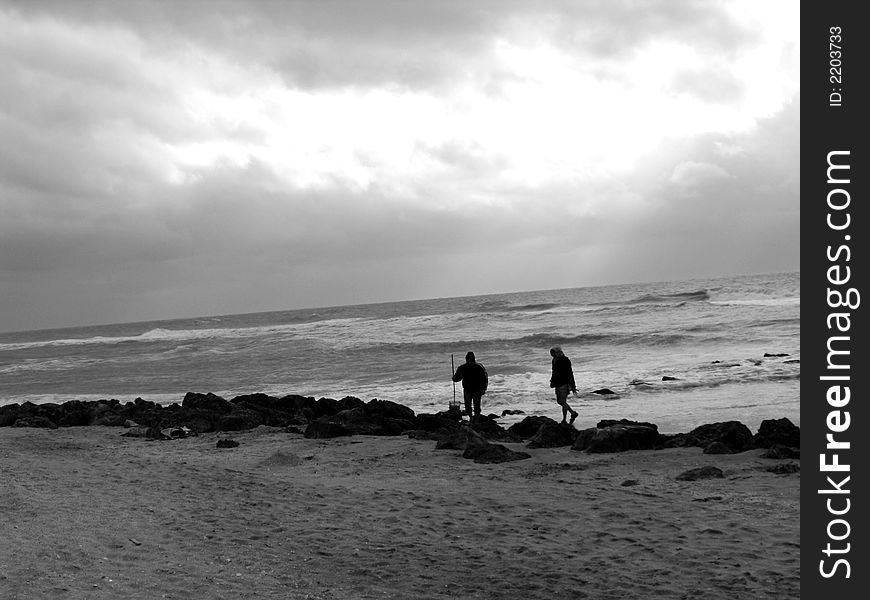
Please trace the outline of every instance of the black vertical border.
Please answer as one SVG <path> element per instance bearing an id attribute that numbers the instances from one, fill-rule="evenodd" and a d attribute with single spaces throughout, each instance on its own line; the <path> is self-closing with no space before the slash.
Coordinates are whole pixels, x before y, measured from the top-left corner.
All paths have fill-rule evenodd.
<path id="1" fill-rule="evenodd" d="M 865 238 L 870 232 L 866 192 L 868 156 L 865 148 L 867 99 L 864 79 L 867 67 L 867 39 L 870 34 L 870 22 L 859 18 L 860 2 L 837 0 L 801 1 L 801 304 L 801 594 L 805 599 L 848 600 L 867 597 L 870 566 L 867 555 L 868 534 L 866 524 L 868 496 L 860 490 L 867 488 L 868 425 L 866 404 L 870 367 L 866 352 L 868 333 L 866 313 L 870 308 L 870 290 L 866 287 L 868 263 Z M 849 411 L 850 423 L 848 430 L 834 434 L 837 440 L 850 442 L 850 449 L 838 451 L 840 463 L 849 465 L 849 481 L 843 485 L 843 473 L 821 471 L 820 455 L 827 452 L 828 417 L 831 410 Z M 838 383 L 850 387 L 850 403 L 838 409 L 830 406 L 826 394 L 833 383 L 819 378 L 833 374 L 847 374 L 850 380 Z M 851 368 L 834 372 L 828 368 L 828 340 L 832 335 L 848 336 L 849 355 L 839 360 Z M 828 154 L 833 151 L 850 151 L 837 159 L 850 165 L 848 185 L 828 183 Z M 832 308 L 828 300 L 828 288 L 844 291 L 854 287 L 862 296 L 857 308 Z M 851 326 L 848 334 L 828 329 L 828 314 L 848 311 Z M 828 205 L 828 193 L 837 188 L 847 189 L 850 198 L 847 208 L 832 212 Z M 839 263 L 841 279 L 849 266 L 849 282 L 832 286 L 827 270 Z M 838 231 L 827 225 L 828 213 L 832 213 L 836 224 L 843 224 L 846 211 L 850 219 L 849 228 Z M 849 494 L 823 494 L 818 491 L 832 488 L 828 475 Z M 832 55 L 831 36 L 840 34 L 841 56 Z M 826 501 L 830 499 L 834 510 L 850 509 L 843 516 L 830 514 Z M 843 246 L 848 246 L 834 262 L 828 257 Z M 843 204 L 846 196 L 835 193 L 835 203 Z M 825 553 L 828 544 L 843 553 Z M 848 560 L 849 570 L 842 562 L 835 569 L 836 559 Z M 829 530 L 835 537 L 849 536 L 841 540 L 830 539 Z M 839 104 L 833 93 L 842 94 Z"/>

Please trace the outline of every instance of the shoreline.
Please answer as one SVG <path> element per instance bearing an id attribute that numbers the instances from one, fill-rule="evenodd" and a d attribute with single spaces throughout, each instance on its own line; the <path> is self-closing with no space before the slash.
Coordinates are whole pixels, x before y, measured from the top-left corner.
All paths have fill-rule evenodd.
<path id="1" fill-rule="evenodd" d="M 502 464 L 479 464 L 462 458 L 458 450 L 435 450 L 435 441 L 366 435 L 324 440 L 263 426 L 231 434 L 240 446 L 222 451 L 215 443 L 229 434 L 216 432 L 162 442 L 121 436 L 117 427 L 73 427 L 57 429 L 0 428 L 2 479 L 12 483 L 2 491 L 0 533 L 7 542 L 0 551 L 0 586 L 11 590 L 11 598 L 39 598 L 55 594 L 73 598 L 424 598 L 706 598 L 761 597 L 786 600 L 799 596 L 799 473 L 776 474 L 766 469 L 783 461 L 760 458 L 761 450 L 706 456 L 699 447 L 597 454 L 561 448 L 526 449 L 531 458 Z M 725 477 L 688 482 L 675 479 L 682 471 L 707 465 L 721 467 Z M 525 449 L 524 444 L 507 444 L 513 450 Z"/>

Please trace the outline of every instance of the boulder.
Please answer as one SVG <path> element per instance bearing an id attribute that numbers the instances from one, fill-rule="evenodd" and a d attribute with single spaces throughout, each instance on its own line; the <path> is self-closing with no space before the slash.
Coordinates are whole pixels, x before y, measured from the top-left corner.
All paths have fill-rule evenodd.
<path id="1" fill-rule="evenodd" d="M 470 447 L 481 446 L 485 446 L 490 443 L 478 432 L 466 426 L 464 426 L 447 434 L 437 441 L 435 449 L 452 449 L 464 451 Z"/>
<path id="2" fill-rule="evenodd" d="M 782 418 L 778 419 L 771 419 L 762 421 L 758 431 L 751 439 L 751 446 L 757 448 L 770 448 L 776 445 L 794 448 L 800 448 L 800 428 L 796 426 L 787 418 Z"/>
<path id="3" fill-rule="evenodd" d="M 614 391 L 608 388 L 602 388 L 600 389 L 594 390 L 592 393 L 600 395 L 618 395 Z"/>
<path id="4" fill-rule="evenodd" d="M 218 439 L 216 446 L 218 448 L 234 448 L 240 445 L 237 441 L 230 439 Z"/>
<path id="5" fill-rule="evenodd" d="M 18 418 L 13 424 L 14 427 L 27 427 L 38 428 L 57 429 L 58 425 L 47 417 L 39 415 L 33 415 L 31 416 L 23 416 Z"/>
<path id="6" fill-rule="evenodd" d="M 533 437 L 544 423 L 549 423 L 559 425 L 556 421 L 548 417 L 542 416 L 527 416 L 521 421 L 512 425 L 508 428 L 508 432 L 515 434 L 521 438 L 526 439 Z"/>
<path id="7" fill-rule="evenodd" d="M 421 413 L 416 416 L 414 425 L 415 429 L 430 432 L 444 432 L 456 430 L 460 427 L 459 423 L 455 420 L 446 416 L 442 413 L 435 414 Z"/>
<path id="8" fill-rule="evenodd" d="M 750 430 L 743 424 L 738 421 L 729 421 L 703 425 L 688 433 L 699 441 L 697 445 L 705 447 L 714 442 L 720 442 L 732 450 L 732 452 L 741 452 L 750 448 L 750 442 L 753 436 Z"/>
<path id="9" fill-rule="evenodd" d="M 235 409 L 230 413 L 219 417 L 215 426 L 207 430 L 208 431 L 241 431 L 255 428 L 265 423 L 260 413 L 256 411 L 243 409 Z M 206 431 L 196 427 L 202 432 Z"/>
<path id="10" fill-rule="evenodd" d="M 489 441 L 496 441 L 510 443 L 517 443 L 522 442 L 522 438 L 499 425 L 495 420 L 484 416 L 480 416 L 472 423 L 469 426 Z"/>
<path id="11" fill-rule="evenodd" d="M 509 462 L 531 458 L 530 454 L 523 452 L 518 452 L 511 450 L 500 444 L 493 444 L 489 443 L 483 446 L 469 446 L 463 453 L 463 458 L 472 459 L 476 463 L 481 463 L 485 464 Z"/>
<path id="12" fill-rule="evenodd" d="M 182 401 L 182 407 L 195 410 L 205 410 L 220 413 L 229 413 L 233 408 L 232 404 L 223 398 L 210 392 L 205 394 L 191 392 L 187 392 Z"/>
<path id="13" fill-rule="evenodd" d="M 660 438 L 656 428 L 644 425 L 620 423 L 601 428 L 592 428 L 580 431 L 572 446 L 572 450 L 583 451 L 591 453 L 607 453 L 634 450 L 652 449 L 657 447 Z"/>
<path id="14" fill-rule="evenodd" d="M 571 425 L 552 422 L 544 422 L 538 429 L 528 442 L 527 447 L 531 449 L 538 448 L 551 448 L 572 446 L 580 432 Z"/>
<path id="15" fill-rule="evenodd" d="M 12 404 L 0 406 L 0 427 L 6 427 L 13 426 L 18 418 L 20 410 L 20 406 L 17 404 Z"/>
<path id="16" fill-rule="evenodd" d="M 373 399 L 366 404 L 366 407 L 371 414 L 386 418 L 411 421 L 415 420 L 415 414 L 413 410 L 403 405 L 394 402 L 383 400 Z"/>
<path id="17" fill-rule="evenodd" d="M 525 414 L 524 411 L 517 409 L 506 409 L 502 411 L 501 415 L 502 417 L 512 415 L 520 415 Z"/>

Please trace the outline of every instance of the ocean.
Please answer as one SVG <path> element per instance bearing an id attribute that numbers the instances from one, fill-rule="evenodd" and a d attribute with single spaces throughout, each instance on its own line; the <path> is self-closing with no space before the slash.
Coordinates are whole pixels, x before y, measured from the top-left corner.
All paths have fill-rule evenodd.
<path id="1" fill-rule="evenodd" d="M 276 396 L 291 394 L 339 399 L 348 395 L 367 400 L 374 398 L 402 403 L 421 413 L 445 410 L 455 394 L 461 400 L 462 390 L 451 382 L 451 355 L 457 367 L 469 349 L 489 372 L 489 389 L 483 399 L 483 413 L 524 412 L 499 419 L 505 426 L 530 414 L 562 419 L 549 385 L 551 346 L 560 345 L 572 361 L 579 394 L 568 401 L 580 414 L 575 427 L 590 427 L 605 417 L 655 422 L 663 433 L 685 432 L 705 423 L 738 419 L 755 431 L 763 419 L 786 417 L 800 425 L 800 273 L 788 273 L 538 291 L 104 325 L 0 334 L 0 404 L 118 398 L 122 403 L 139 397 L 163 404 L 180 403 L 186 391 L 212 392 L 225 397 L 261 392 Z M 615 393 L 607 396 L 593 393 L 605 387 Z"/>

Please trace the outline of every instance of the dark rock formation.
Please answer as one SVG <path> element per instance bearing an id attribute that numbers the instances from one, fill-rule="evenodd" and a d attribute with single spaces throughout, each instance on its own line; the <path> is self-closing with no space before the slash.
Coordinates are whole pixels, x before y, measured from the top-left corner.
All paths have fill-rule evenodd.
<path id="1" fill-rule="evenodd" d="M 619 452 L 629 450 L 640 450 L 657 448 L 659 440 L 659 435 L 656 427 L 638 423 L 605 421 L 601 423 L 613 423 L 603 427 L 592 428 L 580 431 L 573 445 L 571 450 L 584 451 L 591 453 L 602 453 Z"/>
<path id="2" fill-rule="evenodd" d="M 800 472 L 800 465 L 796 463 L 785 463 L 765 468 L 768 471 L 777 474 L 787 475 Z"/>
<path id="3" fill-rule="evenodd" d="M 602 389 L 594 390 L 592 393 L 600 395 L 616 395 L 616 393 L 608 388 L 600 388 Z"/>
<path id="4" fill-rule="evenodd" d="M 538 448 L 549 448 L 564 447 L 573 445 L 580 432 L 571 425 L 545 421 L 538 429 L 528 442 L 527 447 L 531 449 Z"/>
<path id="5" fill-rule="evenodd" d="M 521 460 L 531 458 L 530 454 L 523 452 L 519 452 L 513 451 L 500 444 L 494 444 L 488 443 L 483 446 L 469 446 L 463 453 L 463 458 L 472 459 L 476 463 L 500 463 Z"/>
<path id="6" fill-rule="evenodd" d="M 487 446 L 489 443 L 481 434 L 469 427 L 461 427 L 456 430 L 447 434 L 438 441 L 435 448 L 436 450 L 443 449 L 452 449 L 465 451 L 470 447 Z"/>
<path id="7" fill-rule="evenodd" d="M 738 421 L 723 422 L 703 425 L 693 430 L 687 434 L 697 440 L 696 446 L 707 447 L 714 442 L 720 442 L 729 448 L 733 453 L 741 452 L 750 448 L 750 442 L 752 438 L 752 433 L 746 426 Z"/>
<path id="8" fill-rule="evenodd" d="M 787 418 L 763 420 L 758 431 L 751 439 L 751 446 L 755 448 L 770 448 L 777 445 L 793 448 L 800 448 L 800 428 L 796 426 Z"/>
<path id="9" fill-rule="evenodd" d="M 525 414 L 524 411 L 517 409 L 516 410 L 510 409 L 505 409 L 504 411 L 503 409 L 501 416 L 516 415 L 520 415 Z"/>
<path id="10" fill-rule="evenodd" d="M 217 441 L 216 448 L 234 448 L 240 445 L 237 441 L 230 439 L 221 439 Z"/>
<path id="11" fill-rule="evenodd" d="M 515 434 L 521 438 L 526 439 L 533 437 L 544 423 L 550 423 L 555 425 L 559 424 L 556 421 L 548 417 L 542 416 L 528 416 L 521 421 L 509 427 L 508 432 Z"/>
<path id="12" fill-rule="evenodd" d="M 495 441 L 509 443 L 517 443 L 522 442 L 522 438 L 516 434 L 503 428 L 495 420 L 482 416 L 468 426 L 479 433 L 485 438 L 490 441 Z"/>

